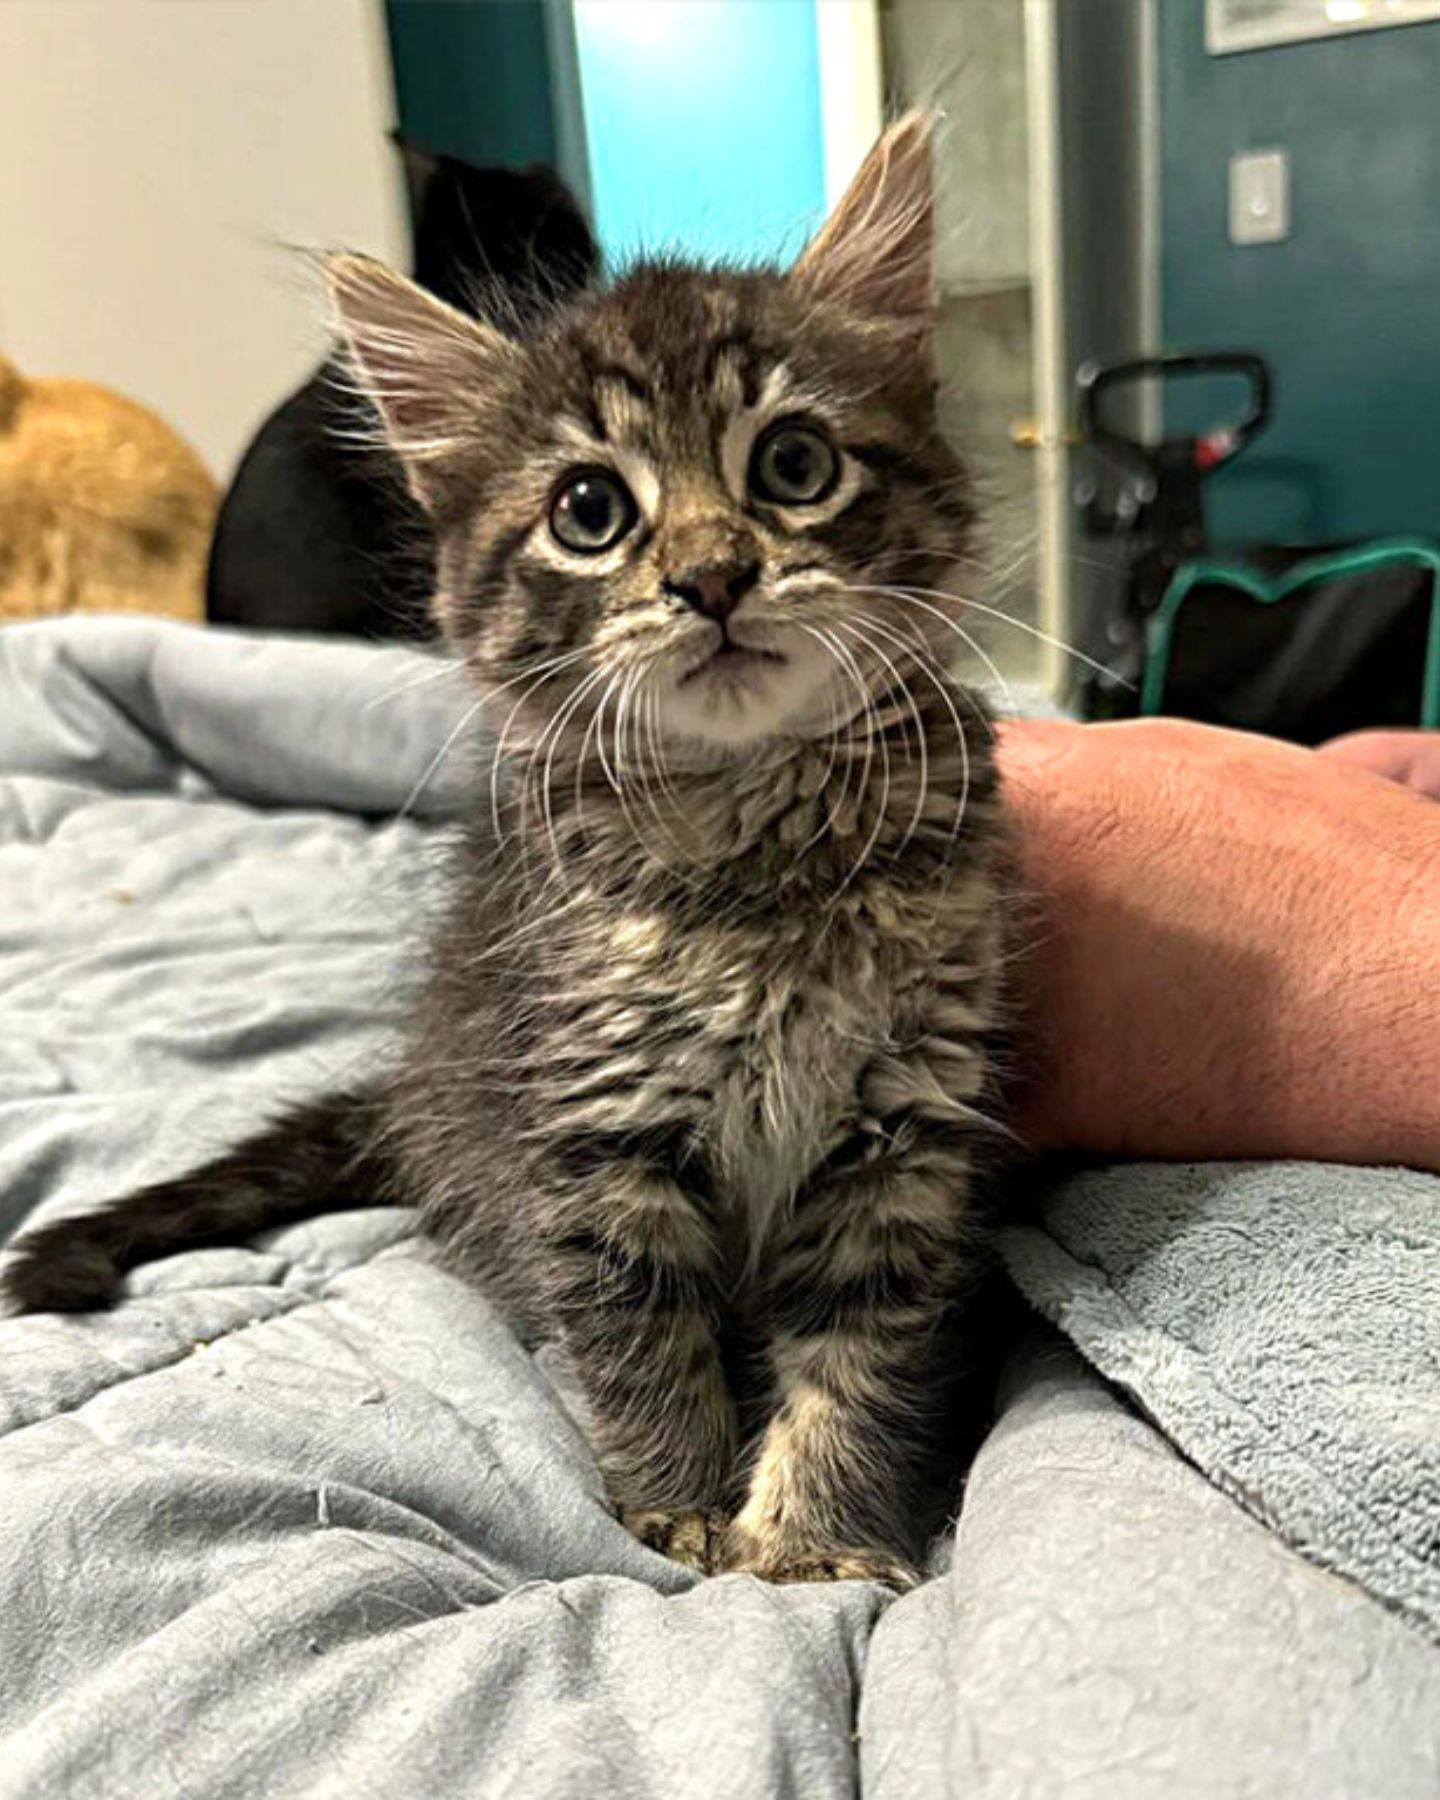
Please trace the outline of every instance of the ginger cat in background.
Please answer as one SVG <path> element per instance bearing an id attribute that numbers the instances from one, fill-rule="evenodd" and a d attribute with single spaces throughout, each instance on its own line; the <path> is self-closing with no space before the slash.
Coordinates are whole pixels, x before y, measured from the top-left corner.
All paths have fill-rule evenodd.
<path id="1" fill-rule="evenodd" d="M 218 485 L 194 451 L 152 411 L 103 387 L 77 379 L 28 379 L 0 355 L 0 622 L 79 612 L 141 612 L 202 620 L 205 569 L 219 498 Z"/>

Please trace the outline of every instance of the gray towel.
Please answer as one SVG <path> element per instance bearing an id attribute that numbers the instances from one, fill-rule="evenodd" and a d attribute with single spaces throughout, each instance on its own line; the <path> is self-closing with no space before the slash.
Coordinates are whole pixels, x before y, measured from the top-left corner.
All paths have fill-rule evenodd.
<path id="1" fill-rule="evenodd" d="M 1118 1167 L 1082 1175 L 1061 1186 L 1045 1203 L 1041 1227 L 1012 1227 L 1003 1240 L 1007 1266 L 1033 1305 L 1063 1328 L 1088 1360 L 1127 1391 L 1201 1470 L 1306 1555 L 1361 1584 L 1435 1639 L 1440 1639 L 1440 1178 L 1407 1171 L 1281 1163 Z"/>

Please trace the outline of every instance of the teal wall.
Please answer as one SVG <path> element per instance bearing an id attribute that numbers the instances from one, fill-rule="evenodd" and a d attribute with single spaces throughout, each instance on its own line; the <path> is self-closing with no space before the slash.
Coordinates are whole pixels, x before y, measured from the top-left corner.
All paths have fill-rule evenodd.
<path id="1" fill-rule="evenodd" d="M 796 252 L 824 212 L 824 181 L 815 0 L 575 0 L 574 13 L 592 201 L 598 233 L 608 255 L 620 262 L 639 251 L 674 249 L 695 255 L 743 261 Z"/>
<path id="2" fill-rule="evenodd" d="M 1203 0 L 1160 0 L 1163 333 L 1168 346 L 1252 346 L 1270 359 L 1276 378 L 1276 416 L 1270 431 L 1212 486 L 1212 522 L 1217 538 L 1312 541 L 1416 530 L 1440 533 L 1440 22 L 1211 59 L 1203 48 Z M 1283 146 L 1291 152 L 1292 237 L 1280 245 L 1235 248 L 1227 242 L 1227 170 L 1234 150 Z M 1185 422 L 1172 406 L 1171 428 Z"/>
<path id="3" fill-rule="evenodd" d="M 455 155 L 477 164 L 495 163 L 521 166 L 534 161 L 557 163 L 557 142 L 549 73 L 544 0 L 388 0 L 386 11 L 402 132 L 427 150 Z"/>

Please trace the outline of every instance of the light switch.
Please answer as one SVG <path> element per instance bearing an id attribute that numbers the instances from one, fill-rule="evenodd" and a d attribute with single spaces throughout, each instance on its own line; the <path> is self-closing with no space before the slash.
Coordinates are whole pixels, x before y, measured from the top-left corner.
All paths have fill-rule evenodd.
<path id="1" fill-rule="evenodd" d="M 1234 154 L 1229 163 L 1229 238 L 1234 245 L 1254 245 L 1284 241 L 1290 233 L 1289 155 L 1285 150 L 1275 149 Z"/>

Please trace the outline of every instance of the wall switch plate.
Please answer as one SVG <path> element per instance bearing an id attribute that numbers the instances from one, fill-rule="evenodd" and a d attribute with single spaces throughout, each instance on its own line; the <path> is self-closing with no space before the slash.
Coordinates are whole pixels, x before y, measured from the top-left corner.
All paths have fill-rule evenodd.
<path id="1" fill-rule="evenodd" d="M 1231 157 L 1229 165 L 1229 239 L 1235 245 L 1256 245 L 1283 241 L 1290 236 L 1290 208 L 1289 155 L 1282 149 L 1237 153 Z"/>

